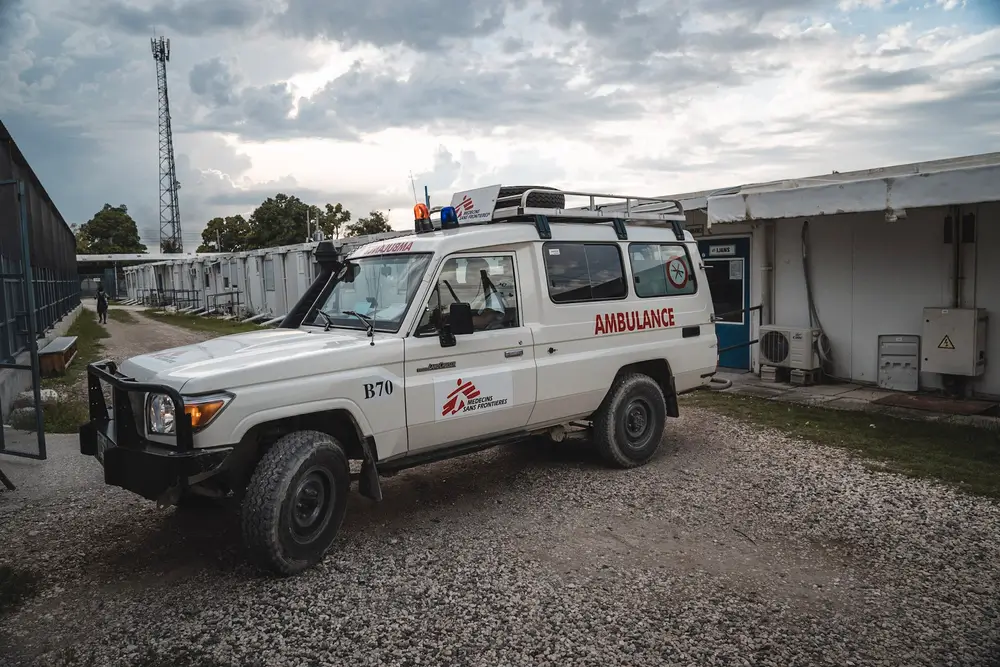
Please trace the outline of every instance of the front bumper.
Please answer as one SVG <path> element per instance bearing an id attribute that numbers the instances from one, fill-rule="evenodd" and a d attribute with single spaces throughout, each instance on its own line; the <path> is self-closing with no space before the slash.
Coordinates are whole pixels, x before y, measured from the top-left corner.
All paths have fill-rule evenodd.
<path id="1" fill-rule="evenodd" d="M 178 391 L 164 385 L 137 382 L 118 373 L 116 364 L 110 360 L 88 364 L 88 391 L 90 420 L 79 428 L 81 454 L 95 457 L 103 465 L 106 484 L 118 486 L 152 500 L 168 503 L 180 496 L 185 488 L 222 472 L 233 447 L 194 449 L 190 418 L 185 414 L 183 400 Z M 177 418 L 176 446 L 167 446 L 147 440 L 141 427 L 142 414 L 136 415 L 129 394 L 141 394 L 156 392 L 168 395 L 175 403 Z M 112 407 L 110 412 L 103 392 L 102 382 L 112 387 Z"/>

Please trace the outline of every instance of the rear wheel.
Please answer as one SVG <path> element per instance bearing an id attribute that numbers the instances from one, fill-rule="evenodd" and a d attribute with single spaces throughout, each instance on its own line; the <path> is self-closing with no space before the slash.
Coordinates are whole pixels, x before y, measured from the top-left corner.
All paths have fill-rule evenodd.
<path id="1" fill-rule="evenodd" d="M 613 466 L 627 468 L 643 465 L 653 458 L 659 449 L 663 438 L 666 416 L 666 402 L 661 388 L 658 383 L 647 375 L 634 373 L 619 376 L 593 419 L 593 432 L 594 444 L 604 460 Z"/>
<path id="2" fill-rule="evenodd" d="M 350 481 L 349 463 L 342 445 L 328 434 L 312 431 L 300 431 L 283 436 L 265 454 L 255 469 L 243 500 L 241 516 L 242 533 L 251 560 L 261 568 L 283 575 L 294 574 L 314 565 L 322 559 L 336 537 L 344 518 Z"/>

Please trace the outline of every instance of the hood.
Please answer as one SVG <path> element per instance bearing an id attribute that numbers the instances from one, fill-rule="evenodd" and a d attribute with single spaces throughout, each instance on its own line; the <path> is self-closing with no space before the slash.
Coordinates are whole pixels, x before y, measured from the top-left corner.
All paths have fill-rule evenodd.
<path id="1" fill-rule="evenodd" d="M 222 389 L 234 386 L 232 382 L 246 382 L 232 376 L 252 376 L 263 366 L 279 368 L 290 366 L 289 362 L 313 356 L 329 359 L 332 352 L 366 346 L 371 342 L 362 330 L 356 332 L 289 329 L 275 329 L 219 337 L 195 344 L 171 348 L 130 358 L 119 365 L 120 372 L 138 381 L 162 383 L 179 390 L 193 380 L 211 379 L 214 387 L 198 387 L 197 391 Z M 283 373 L 268 369 L 268 379 L 281 379 Z"/>

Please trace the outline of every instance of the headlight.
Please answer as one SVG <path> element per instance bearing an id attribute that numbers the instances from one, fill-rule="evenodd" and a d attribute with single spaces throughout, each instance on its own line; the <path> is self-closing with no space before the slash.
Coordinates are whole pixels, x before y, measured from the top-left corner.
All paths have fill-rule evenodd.
<path id="1" fill-rule="evenodd" d="M 195 397 L 184 397 L 184 411 L 190 418 L 193 431 L 205 428 L 231 400 L 232 396 L 228 394 L 216 394 L 218 395 Z M 176 431 L 176 414 L 174 402 L 166 395 L 162 394 L 150 394 L 147 400 L 147 422 L 150 433 L 161 435 L 173 435 Z"/>
<path id="2" fill-rule="evenodd" d="M 172 400 L 167 396 L 163 394 L 150 394 L 147 401 L 147 419 L 150 432 L 156 434 L 173 434 L 175 430 L 176 419 L 175 406 Z"/>

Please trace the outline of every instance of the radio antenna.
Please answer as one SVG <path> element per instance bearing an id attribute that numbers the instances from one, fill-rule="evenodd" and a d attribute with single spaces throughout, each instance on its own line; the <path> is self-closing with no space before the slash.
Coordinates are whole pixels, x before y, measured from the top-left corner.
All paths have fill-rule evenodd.
<path id="1" fill-rule="evenodd" d="M 415 183 L 413 177 L 412 170 L 409 175 L 410 180 L 411 184 L 411 188 L 413 193 L 415 205 L 416 204 L 418 203 L 417 195 L 415 187 Z"/>

